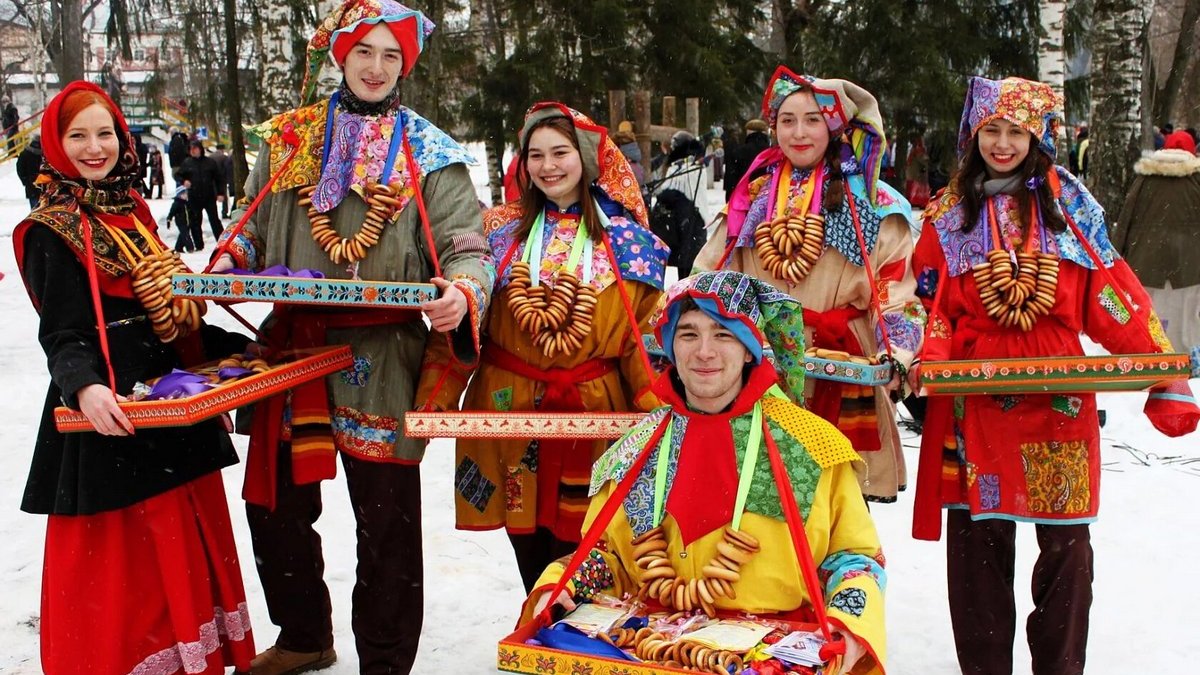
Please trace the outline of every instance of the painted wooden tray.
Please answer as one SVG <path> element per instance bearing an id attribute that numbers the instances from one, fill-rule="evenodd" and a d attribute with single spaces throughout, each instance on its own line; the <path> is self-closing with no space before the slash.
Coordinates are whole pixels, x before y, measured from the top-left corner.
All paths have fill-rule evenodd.
<path id="1" fill-rule="evenodd" d="M 246 275 L 181 273 L 172 275 L 173 295 L 186 298 L 233 302 L 251 301 L 308 305 L 393 308 L 414 307 L 438 297 L 435 285 L 422 283 L 368 281 L 341 279 Z"/>
<path id="2" fill-rule="evenodd" d="M 405 435 L 411 438 L 537 438 L 618 439 L 644 417 L 646 413 L 555 413 L 521 412 L 508 413 L 494 412 L 407 412 L 404 419 Z"/>
<path id="3" fill-rule="evenodd" d="M 636 662 L 596 655 L 576 653 L 548 647 L 538 644 L 527 644 L 541 626 L 530 622 L 498 642 L 497 665 L 498 671 L 531 675 L 662 675 L 707 673 L 712 671 L 676 667 L 650 662 Z M 793 630 L 816 631 L 817 625 L 791 622 L 764 616 L 772 624 L 788 627 Z"/>
<path id="4" fill-rule="evenodd" d="M 339 345 L 286 352 L 281 361 L 266 371 L 223 384 L 201 393 L 182 398 L 161 400 L 124 402 L 119 404 L 135 428 L 187 426 L 282 392 L 298 385 L 350 367 L 353 359 L 350 346 Z M 57 407 L 54 412 L 56 427 L 61 432 L 75 432 L 92 431 L 93 427 L 81 412 L 65 407 Z M 215 373 L 218 365 L 215 361 L 190 370 L 199 374 Z"/>
<path id="5" fill-rule="evenodd" d="M 865 386 L 883 386 L 892 379 L 892 366 L 888 364 L 862 364 L 853 362 L 845 358 L 828 358 L 818 357 L 809 350 L 805 356 L 805 376 L 817 379 L 828 380 Z M 653 335 L 643 335 L 643 341 L 650 356 L 665 358 L 665 353 Z M 764 346 L 764 354 L 768 359 L 773 358 L 773 353 L 770 348 Z"/>
<path id="6" fill-rule="evenodd" d="M 1191 371 L 1188 354 L 1167 354 L 1117 355 L 1027 358 L 1021 359 L 971 360 L 926 362 L 921 369 L 922 391 L 924 395 L 1064 392 L 1142 391 L 1174 381 L 1188 379 Z"/>

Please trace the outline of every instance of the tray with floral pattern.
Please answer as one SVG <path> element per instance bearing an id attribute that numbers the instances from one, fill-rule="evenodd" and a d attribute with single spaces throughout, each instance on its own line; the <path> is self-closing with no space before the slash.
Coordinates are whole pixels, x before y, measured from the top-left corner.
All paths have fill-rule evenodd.
<path id="1" fill-rule="evenodd" d="M 175 296 L 187 298 L 229 302 L 251 301 L 307 305 L 394 308 L 416 307 L 437 297 L 437 287 L 428 283 L 391 282 L 288 276 L 180 273 L 172 275 L 172 288 Z"/>
<path id="2" fill-rule="evenodd" d="M 188 426 L 256 401 L 269 397 L 306 382 L 343 370 L 352 364 L 353 359 L 350 346 L 334 345 L 323 347 L 285 352 L 265 370 L 234 380 L 216 383 L 212 388 L 189 396 L 156 400 L 127 401 L 118 404 L 135 428 Z M 59 406 L 54 411 L 56 427 L 60 432 L 80 432 L 93 430 L 92 423 L 79 411 Z M 215 361 L 190 369 L 189 372 L 211 380 L 215 379 L 219 361 Z"/>
<path id="3" fill-rule="evenodd" d="M 513 412 L 452 411 L 448 412 L 409 412 L 405 414 L 405 436 L 412 438 L 535 438 L 618 439 L 644 417 L 646 413 L 569 413 Z"/>
<path id="4" fill-rule="evenodd" d="M 991 394 L 1010 393 L 1142 391 L 1174 381 L 1188 379 L 1191 372 L 1188 354 L 1161 353 L 1149 354 L 1110 355 L 926 362 L 921 369 L 922 395 Z"/>
<path id="5" fill-rule="evenodd" d="M 536 620 L 520 627 L 498 643 L 497 658 L 497 669 L 502 672 L 536 675 L 663 675 L 707 673 L 718 672 L 712 667 L 701 667 L 673 662 L 630 661 L 604 655 L 573 652 L 541 645 L 534 637 L 544 624 Z M 817 625 L 764 616 L 756 623 L 764 623 L 786 632 L 790 630 L 816 631 Z M 724 672 L 738 675 L 759 671 L 744 663 L 741 667 L 732 664 Z M 749 619 L 720 612 L 718 618 Z"/>

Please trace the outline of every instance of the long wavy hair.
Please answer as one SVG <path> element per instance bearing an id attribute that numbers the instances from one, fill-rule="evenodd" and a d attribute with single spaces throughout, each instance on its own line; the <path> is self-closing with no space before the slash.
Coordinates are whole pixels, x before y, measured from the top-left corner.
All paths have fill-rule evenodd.
<path id="1" fill-rule="evenodd" d="M 969 232 L 976 226 L 983 208 L 985 197 L 981 184 L 987 177 L 987 166 L 978 146 L 978 134 L 972 139 L 970 151 L 961 162 L 950 183 L 950 189 L 961 197 L 966 214 L 963 226 L 963 232 Z M 1018 204 L 1018 215 L 1023 228 L 1029 228 L 1030 207 L 1035 193 L 1045 226 L 1054 233 L 1063 232 L 1067 226 L 1057 207 L 1055 198 L 1048 184 L 1043 179 L 1035 190 L 1018 189 L 1014 196 Z M 1018 172 L 1022 183 L 1027 183 L 1032 177 L 1043 177 L 1054 168 L 1054 163 L 1048 155 L 1038 149 L 1031 138 L 1030 149 Z"/>
<path id="2" fill-rule="evenodd" d="M 533 182 L 528 169 L 529 142 L 534 132 L 542 128 L 550 128 L 566 137 L 578 153 L 580 146 L 574 125 L 567 117 L 551 117 L 534 124 L 522 141 L 517 177 L 521 192 L 520 200 L 521 218 L 516 234 L 517 241 L 523 240 L 529 233 L 538 216 L 544 210 L 547 200 L 545 195 Z M 595 200 L 591 198 L 590 184 L 597 177 L 588 175 L 585 164 L 578 188 L 578 197 L 581 209 L 581 219 L 586 223 L 588 236 L 595 243 L 601 243 L 603 238 Z"/>

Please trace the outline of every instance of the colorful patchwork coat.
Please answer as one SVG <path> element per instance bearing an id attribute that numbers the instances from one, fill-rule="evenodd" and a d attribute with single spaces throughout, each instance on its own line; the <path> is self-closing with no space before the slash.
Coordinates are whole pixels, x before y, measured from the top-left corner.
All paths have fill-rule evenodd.
<path id="1" fill-rule="evenodd" d="M 637 592 L 643 570 L 635 564 L 632 540 L 654 527 L 655 486 L 661 452 L 667 451 L 664 515 L 660 523 L 668 542 L 668 560 L 681 578 L 697 578 L 714 557 L 734 507 L 734 496 L 747 450 L 754 405 L 760 401 L 765 431 L 778 449 L 788 473 L 821 583 L 825 606 L 833 628 L 852 634 L 868 651 L 854 672 L 882 675 L 886 661 L 884 594 L 887 580 L 883 552 L 851 464 L 861 461 L 844 435 L 829 423 L 770 391 L 776 380 L 770 363 L 760 364 L 728 411 L 713 416 L 691 411 L 684 403 L 677 380 L 661 379 L 654 389 L 669 405 L 656 409 L 609 450 L 595 465 L 591 484 L 592 500 L 585 526 L 590 527 L 618 485 L 627 476 L 642 453 L 650 453 L 632 487 L 582 567 L 566 585 L 577 601 L 602 593 L 618 597 Z M 739 528 L 761 542 L 761 549 L 740 569 L 741 578 L 732 584 L 737 598 L 717 597 L 717 610 L 784 616 L 812 623 L 811 604 L 791 538 L 763 439 Z M 563 576 L 567 559 L 551 563 L 535 586 L 531 600 L 552 589 Z M 532 617 L 532 602 L 525 603 L 523 621 Z M 658 440 L 670 432 L 667 443 Z"/>
<path id="2" fill-rule="evenodd" d="M 931 202 L 913 260 L 922 296 L 932 300 L 929 329 L 921 355 L 922 363 L 944 360 L 1068 356 L 1085 354 L 1079 337 L 1083 333 L 1114 354 L 1172 351 L 1143 286 L 1109 242 L 1103 211 L 1080 182 L 1059 166 L 1063 209 L 1073 217 L 1121 289 L 1116 291 L 1069 229 L 1057 234 L 1039 226 L 1040 249 L 1061 256 L 1055 302 L 1048 316 L 1040 317 L 1030 331 L 1000 327 L 986 312 L 970 269 L 982 261 L 992 245 L 986 221 L 964 233 L 965 210 L 956 194 L 947 189 Z M 926 419 L 914 531 L 917 537 L 936 539 L 940 528 L 939 511 L 920 508 L 925 502 L 969 510 L 975 519 L 993 518 L 1049 524 L 1090 523 L 1096 519 L 1099 505 L 1100 437 L 1095 395 L 1071 394 L 982 395 L 931 398 Z M 1003 193 L 994 197 L 999 228 L 1010 249 L 1021 244 L 1023 231 L 1015 197 Z M 1146 410 L 1154 422 L 1160 401 L 1152 394 Z M 1126 292 L 1135 311 L 1130 314 L 1115 293 Z M 940 471 L 925 468 L 940 462 Z"/>
<path id="3" fill-rule="evenodd" d="M 729 243 L 735 244 L 724 268 L 744 272 L 772 284 L 801 302 L 805 310 L 806 345 L 854 352 L 840 344 L 848 336 L 869 357 L 886 354 L 879 325 L 886 329 L 896 361 L 907 368 L 920 346 L 925 323 L 924 310 L 915 295 L 916 283 L 909 264 L 914 243 L 909 225 L 910 207 L 905 199 L 885 184 L 878 184 L 875 207 L 867 198 L 860 174 L 847 178 L 847 198 L 855 198 L 883 314 L 881 322 L 872 308 L 872 293 L 847 205 L 825 214 L 825 248 L 808 276 L 798 285 L 775 277 L 763 265 L 753 245 L 754 230 L 770 221 L 769 186 L 774 174 L 769 172 L 749 182 L 748 213 L 737 237 L 731 239 L 726 216 L 722 216 L 696 261 L 697 270 L 716 270 Z M 884 388 L 840 386 L 840 413 L 823 414 L 851 438 L 864 461 L 855 465 L 863 492 L 870 501 L 892 502 L 906 485 L 907 478 L 894 405 Z M 813 400 L 827 384 L 810 381 L 805 394 L 809 407 L 820 412 L 828 408 Z M 795 170 L 788 207 L 797 207 L 801 199 L 800 188 L 807 173 Z M 828 313 L 829 330 L 816 330 L 816 313 Z M 831 343 L 834 332 L 846 332 L 847 322 L 849 335 Z"/>
<path id="4" fill-rule="evenodd" d="M 426 283 L 435 275 L 412 185 L 419 180 L 443 277 L 456 283 L 468 298 L 469 310 L 460 327 L 448 335 L 457 358 L 473 362 L 478 353 L 478 337 L 494 276 L 482 230 L 477 199 L 466 165 L 475 161 L 465 149 L 407 107 L 385 115 L 356 115 L 339 110 L 333 115 L 327 100 L 273 117 L 254 131 L 266 142 L 246 185 L 247 199 L 253 201 L 274 173 L 281 176 L 230 247 L 237 267 L 252 270 L 283 264 L 294 270 L 315 268 L 329 278 L 352 278 L 346 265 L 335 265 L 314 241 L 305 207 L 299 204 L 298 188 L 320 184 L 313 203 L 332 218 L 332 227 L 343 237 L 351 237 L 360 229 L 368 208 L 362 193 L 366 180 L 379 180 L 395 130 L 404 129 L 417 168 L 410 166 L 402 145 L 394 155 L 390 182 L 400 181 L 402 206 L 356 270 L 362 280 Z M 425 440 L 404 438 L 401 416 L 412 408 L 417 381 L 427 343 L 447 343 L 447 335 L 431 332 L 416 311 L 408 320 L 372 325 L 328 327 L 323 334 L 323 344 L 350 344 L 354 352 L 354 368 L 326 378 L 333 437 L 337 450 L 368 461 L 418 463 L 424 454 Z M 270 331 L 284 316 L 286 321 L 305 312 L 275 312 L 264 327 Z M 283 167 L 295 133 L 301 147 L 292 163 Z"/>
<path id="5" fill-rule="evenodd" d="M 525 243 L 514 240 L 521 213 L 514 203 L 488 210 L 483 218 L 493 256 L 501 267 L 495 293 L 496 302 L 487 319 L 481 363 L 475 370 L 449 358 L 442 348 L 429 352 L 416 400 L 423 406 L 441 410 L 455 409 L 465 388 L 462 410 L 503 412 L 541 410 L 599 412 L 649 410 L 659 403 L 649 389 L 651 380 L 636 348 L 643 332 L 648 332 L 660 299 L 667 249 L 651 232 L 626 215 L 611 214 L 609 233 L 638 325 L 631 326 L 604 246 L 595 245 L 591 260 L 582 260 L 574 273 L 583 280 L 583 264 L 592 266 L 593 286 L 599 290 L 592 328 L 578 352 L 549 358 L 533 343 L 531 334 L 519 328 L 508 305 L 511 261 L 521 260 Z M 588 506 L 587 488 L 591 465 L 608 447 L 605 441 L 580 441 L 547 451 L 553 441 L 507 440 L 460 438 L 456 445 L 455 503 L 457 528 L 467 530 L 506 529 L 513 534 L 528 534 L 540 526 L 551 530 L 561 540 L 578 541 L 580 525 Z M 545 254 L 540 272 L 542 284 L 549 282 L 568 257 L 579 216 L 547 209 L 542 234 Z"/>

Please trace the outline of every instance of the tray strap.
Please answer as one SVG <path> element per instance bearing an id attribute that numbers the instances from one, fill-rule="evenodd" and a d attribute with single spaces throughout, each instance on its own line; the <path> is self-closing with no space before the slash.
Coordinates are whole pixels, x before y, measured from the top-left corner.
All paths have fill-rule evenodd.
<path id="1" fill-rule="evenodd" d="M 845 643 L 842 639 L 834 640 L 824 603 L 824 596 L 818 576 L 815 562 L 803 527 L 803 523 L 781 455 L 768 429 L 764 429 L 768 452 L 777 488 L 781 496 L 791 539 L 809 598 L 826 644 L 821 649 L 821 657 L 827 661 L 835 655 L 845 654 Z M 669 418 L 662 421 L 637 457 L 626 475 L 609 496 L 598 515 L 586 532 L 559 580 L 549 594 L 550 601 L 544 609 L 529 622 L 536 625 L 549 625 L 553 602 L 565 589 L 568 582 L 580 568 L 600 539 L 646 464 L 652 451 L 664 436 L 669 425 Z"/>
<path id="2" fill-rule="evenodd" d="M 1100 257 L 1090 242 L 1084 235 L 1066 208 L 1061 206 L 1061 184 L 1056 172 L 1052 169 L 1047 174 L 1048 183 L 1056 200 L 1060 202 L 1060 210 L 1067 224 L 1076 238 L 1084 248 L 1089 257 L 1112 288 L 1119 301 L 1132 318 L 1138 316 L 1128 299 L 1127 294 Z M 1150 331 L 1147 322 L 1137 321 L 1139 325 L 1159 353 L 1163 353 L 1162 347 L 1158 345 Z"/>
<path id="3" fill-rule="evenodd" d="M 84 239 L 87 258 L 86 266 L 89 282 L 89 288 L 94 307 L 94 312 L 96 317 L 99 342 L 107 373 L 110 390 L 115 398 L 117 391 L 115 376 L 111 361 L 111 355 L 107 337 L 106 321 L 104 317 L 99 288 L 98 274 L 95 263 L 91 223 L 86 213 L 81 208 L 80 213 L 82 235 Z"/>

